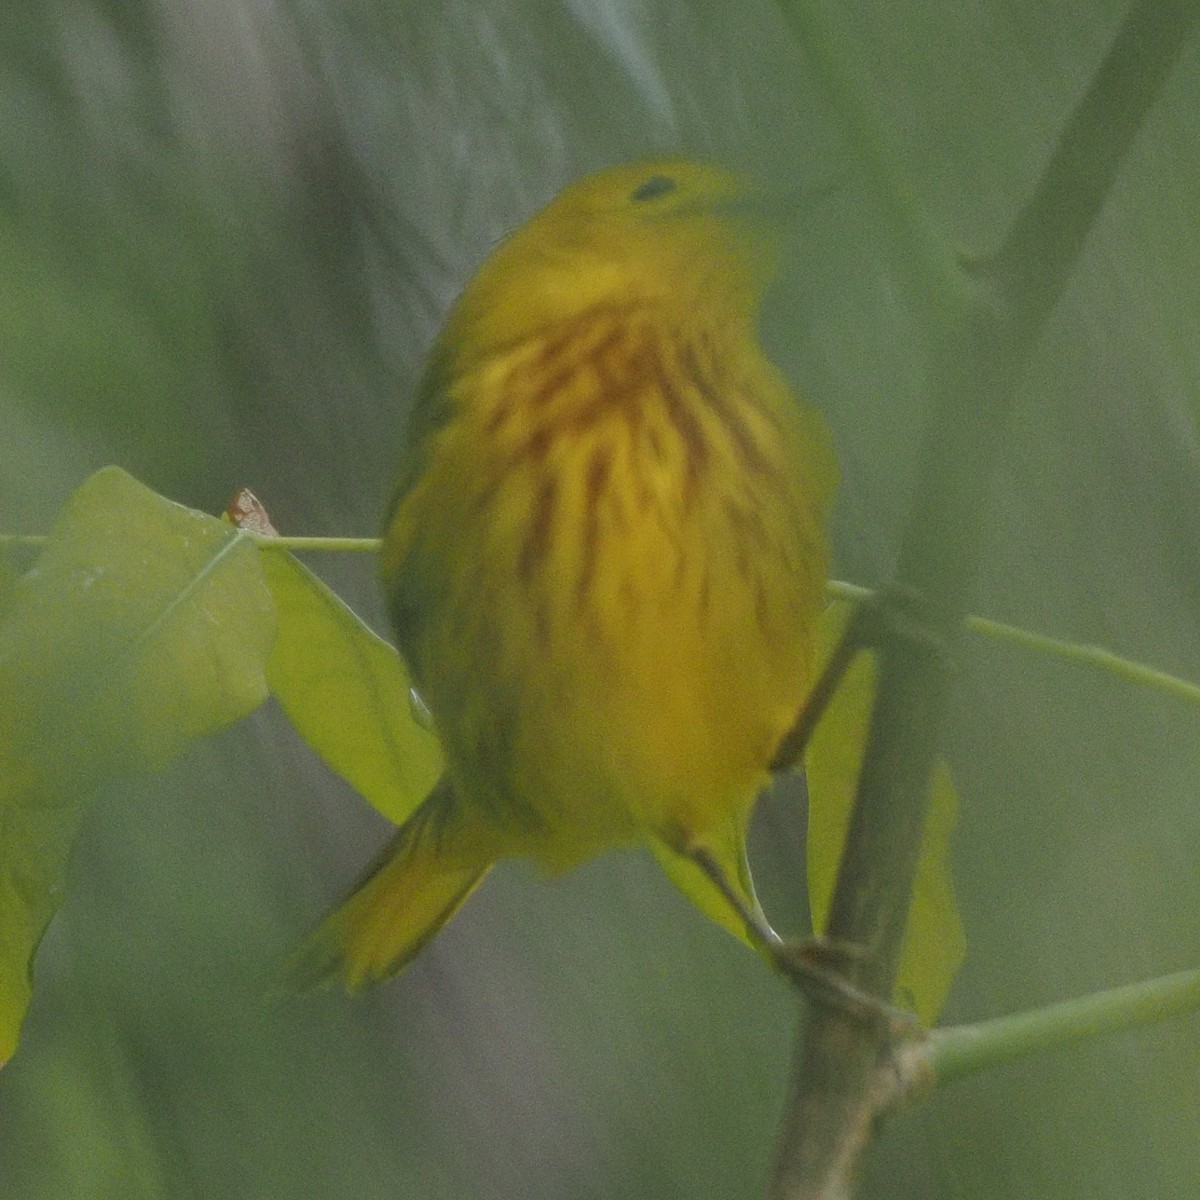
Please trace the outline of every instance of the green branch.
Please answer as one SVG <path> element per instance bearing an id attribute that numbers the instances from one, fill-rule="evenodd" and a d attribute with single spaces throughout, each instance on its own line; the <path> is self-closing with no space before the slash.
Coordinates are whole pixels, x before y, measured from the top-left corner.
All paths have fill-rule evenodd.
<path id="1" fill-rule="evenodd" d="M 966 617 L 964 624 L 968 631 L 1031 651 L 1089 668 L 1099 670 L 1133 684 L 1161 692 L 1188 703 L 1200 706 L 1200 685 L 1126 658 L 1121 657 L 1098 645 L 1072 642 L 1037 633 L 987 618 L 973 615 Z M 828 585 L 829 594 L 834 598 L 859 602 L 871 598 L 875 593 L 859 585 L 833 580 Z"/>
<path id="2" fill-rule="evenodd" d="M 1147 1025 L 1200 1010 L 1200 970 L 1188 970 L 1014 1015 L 933 1031 L 925 1041 L 911 1043 L 911 1052 L 918 1060 L 915 1074 L 939 1087 L 995 1066 L 1077 1041 Z"/>
<path id="3" fill-rule="evenodd" d="M 889 240 L 893 262 L 913 302 L 921 306 L 930 358 L 930 407 L 893 593 L 909 598 L 910 619 L 876 641 L 879 683 L 855 802 L 824 935 L 834 943 L 864 948 L 843 970 L 849 985 L 885 999 L 892 994 L 927 807 L 929 786 L 950 691 L 952 656 L 975 588 L 994 470 L 1015 391 L 1047 319 L 1062 297 L 1117 173 L 1200 12 L 1194 0 L 1134 0 L 1103 61 L 1066 122 L 1028 205 L 1020 212 L 994 256 L 949 268 L 951 248 L 921 207 L 877 108 L 870 101 L 872 83 L 861 64 L 868 58 L 846 27 L 838 5 L 798 0 L 786 8 L 867 177 Z M 770 1188 L 772 1200 L 813 1200 L 848 1196 L 880 1117 L 895 1097 L 879 1067 L 889 1041 L 887 1029 L 854 1021 L 832 1007 L 815 1004 L 799 1045 Z"/>

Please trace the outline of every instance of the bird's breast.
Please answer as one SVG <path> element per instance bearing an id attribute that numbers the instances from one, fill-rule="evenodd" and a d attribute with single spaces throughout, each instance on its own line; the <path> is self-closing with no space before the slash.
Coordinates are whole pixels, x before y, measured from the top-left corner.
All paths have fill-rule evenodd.
<path id="1" fill-rule="evenodd" d="M 486 365 L 474 381 L 461 381 L 455 418 L 439 437 L 427 473 L 411 499 L 415 559 L 443 559 L 421 651 L 421 676 L 449 752 L 470 775 L 520 799 L 549 829 L 570 824 L 599 842 L 627 837 L 681 806 L 712 813 L 751 801 L 777 743 L 805 693 L 826 571 L 821 505 L 807 485 L 803 439 L 797 436 L 789 396 L 751 344 L 732 362 L 712 338 L 668 339 L 613 316 Z"/>

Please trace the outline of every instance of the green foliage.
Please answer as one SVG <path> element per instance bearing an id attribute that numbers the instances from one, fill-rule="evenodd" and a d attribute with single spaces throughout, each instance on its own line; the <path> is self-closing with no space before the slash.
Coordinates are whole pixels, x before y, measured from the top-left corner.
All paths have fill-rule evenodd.
<path id="1" fill-rule="evenodd" d="M 415 719 L 407 672 L 395 649 L 372 632 L 341 599 L 292 556 L 264 546 L 263 568 L 279 613 L 279 632 L 266 667 L 270 689 L 297 730 L 326 763 L 396 825 L 404 821 L 424 798 L 440 774 L 442 761 L 436 738 Z"/>
<path id="2" fill-rule="evenodd" d="M 63 895 L 61 879 L 72 836 L 87 800 L 102 780 L 120 773 L 160 769 L 195 738 L 211 733 L 256 708 L 266 696 L 265 662 L 274 634 L 274 615 L 253 541 L 223 522 L 163 500 L 115 467 L 97 473 L 74 491 L 36 564 L 15 584 L 0 633 L 0 912 L 0 1059 L 11 1055 L 29 998 L 29 960 Z"/>
<path id="3" fill-rule="evenodd" d="M 404 666 L 393 648 L 370 631 L 331 590 L 290 555 L 265 545 L 225 522 L 166 501 L 115 467 L 92 476 L 72 494 L 35 566 L 15 583 L 0 635 L 0 922 L 0 1061 L 11 1055 L 30 996 L 31 956 L 65 894 L 61 875 L 87 800 L 103 780 L 124 773 L 159 770 L 196 738 L 212 734 L 255 709 L 271 691 L 310 746 L 392 821 L 402 822 L 426 794 L 442 769 L 436 738 L 416 721 Z"/>

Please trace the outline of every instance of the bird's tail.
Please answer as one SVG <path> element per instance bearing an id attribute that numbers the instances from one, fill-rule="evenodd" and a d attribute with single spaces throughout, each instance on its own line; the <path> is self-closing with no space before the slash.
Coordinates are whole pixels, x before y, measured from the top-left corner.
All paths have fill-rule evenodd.
<path id="1" fill-rule="evenodd" d="M 446 924 L 488 872 L 496 856 L 484 850 L 484 842 L 468 853 L 455 835 L 462 817 L 460 800 L 444 777 L 412 816 L 403 824 L 348 897 L 327 915 L 288 962 L 289 983 L 302 990 L 323 985 L 340 978 L 350 993 L 394 975 L 414 958 Z"/>

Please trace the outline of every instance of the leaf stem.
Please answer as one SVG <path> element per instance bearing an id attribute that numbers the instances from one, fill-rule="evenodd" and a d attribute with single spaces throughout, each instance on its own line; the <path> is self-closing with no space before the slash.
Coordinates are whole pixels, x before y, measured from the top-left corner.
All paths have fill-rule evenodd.
<path id="1" fill-rule="evenodd" d="M 1099 645 L 1066 641 L 980 616 L 970 615 L 964 620 L 967 631 L 1078 665 L 1099 670 L 1136 685 L 1156 690 L 1188 703 L 1200 706 L 1200 685 L 1132 660 L 1122 657 Z M 836 598 L 861 602 L 875 595 L 871 589 L 835 579 L 828 584 L 829 593 Z"/>
<path id="2" fill-rule="evenodd" d="M 353 537 L 292 536 L 270 535 L 254 533 L 250 534 L 261 547 L 292 551 L 307 551 L 377 553 L 381 549 L 382 539 L 375 537 Z"/>
<path id="3" fill-rule="evenodd" d="M 292 551 L 311 551 L 376 553 L 380 550 L 382 542 L 378 537 L 281 536 L 261 534 L 245 528 L 242 533 L 264 547 Z M 49 539 L 49 535 L 35 534 L 0 534 L 0 548 L 14 546 L 43 547 Z"/>

